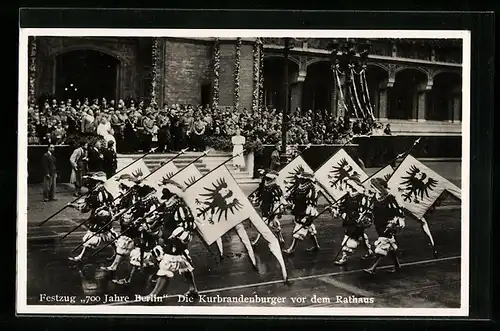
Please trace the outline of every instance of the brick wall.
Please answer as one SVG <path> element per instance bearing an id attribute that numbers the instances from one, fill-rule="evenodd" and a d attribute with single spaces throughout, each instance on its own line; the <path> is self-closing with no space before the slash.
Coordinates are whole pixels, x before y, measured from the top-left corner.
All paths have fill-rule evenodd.
<path id="1" fill-rule="evenodd" d="M 201 88 L 203 84 L 209 84 L 211 81 L 211 51 L 212 47 L 210 43 L 183 41 L 166 40 L 165 55 L 164 100 L 167 104 L 177 103 L 188 104 L 199 104 L 201 101 Z"/>
<path id="2" fill-rule="evenodd" d="M 240 67 L 240 109 L 246 108 L 247 110 L 251 110 L 252 102 L 253 80 L 253 44 L 242 44 L 241 50 Z"/>
<path id="3" fill-rule="evenodd" d="M 221 42 L 220 47 L 220 76 L 219 74 L 220 82 L 219 87 L 220 91 L 219 94 L 219 106 L 234 106 L 235 68 L 236 47 L 235 42 L 230 42 L 225 43 Z M 242 83 L 243 83 L 240 79 L 240 87 Z"/>

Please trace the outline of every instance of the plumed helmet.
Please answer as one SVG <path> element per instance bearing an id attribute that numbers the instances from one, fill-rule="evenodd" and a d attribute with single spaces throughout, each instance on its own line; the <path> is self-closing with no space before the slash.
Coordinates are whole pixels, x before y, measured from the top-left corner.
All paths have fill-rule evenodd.
<path id="1" fill-rule="evenodd" d="M 175 195 L 180 197 L 184 197 L 184 192 L 185 188 L 180 184 L 170 179 L 166 179 L 161 182 L 162 192 L 162 199 L 166 199 L 170 198 L 171 195 Z"/>
<path id="2" fill-rule="evenodd" d="M 370 182 L 373 187 L 378 190 L 381 194 L 385 196 L 389 194 L 388 185 L 386 181 L 384 179 L 380 178 L 372 178 Z"/>
<path id="3" fill-rule="evenodd" d="M 280 174 L 276 171 L 272 170 L 268 172 L 265 175 L 266 179 L 270 179 L 272 180 L 276 179 L 279 175 Z"/>
<path id="4" fill-rule="evenodd" d="M 358 177 L 354 176 L 351 176 L 344 179 L 345 183 L 345 184 L 350 186 L 357 191 L 361 193 L 365 191 L 365 189 L 361 181 Z"/>
<path id="5" fill-rule="evenodd" d="M 116 178 L 116 179 L 120 184 L 126 187 L 130 188 L 139 183 L 141 182 L 135 177 L 129 174 L 123 174 Z"/>
<path id="6" fill-rule="evenodd" d="M 137 185 L 136 190 L 139 196 L 140 197 L 144 197 L 151 193 L 157 192 L 156 191 L 156 189 L 148 185 L 143 184 L 141 185 Z"/>
<path id="7" fill-rule="evenodd" d="M 93 180 L 97 182 L 102 182 L 102 183 L 106 182 L 107 178 L 106 174 L 104 172 L 100 171 L 90 175 L 84 176 L 85 179 L 89 179 Z"/>

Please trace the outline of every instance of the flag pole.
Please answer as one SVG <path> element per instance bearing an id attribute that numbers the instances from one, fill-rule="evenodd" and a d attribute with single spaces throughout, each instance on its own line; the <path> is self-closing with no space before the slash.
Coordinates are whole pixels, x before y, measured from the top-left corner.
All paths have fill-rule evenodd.
<path id="1" fill-rule="evenodd" d="M 60 241 L 64 240 L 68 235 L 74 232 L 85 224 L 90 220 L 88 219 L 86 219 L 86 220 L 79 224 L 77 226 L 67 233 L 61 238 L 60 237 Z M 163 166 L 169 163 L 182 154 L 187 150 L 185 149 L 183 150 L 181 150 L 181 152 L 169 160 L 169 161 L 162 165 Z M 132 188 L 127 191 L 128 192 L 122 193 L 120 195 L 113 199 L 111 203 L 112 203 L 118 199 L 128 194 L 132 189 Z M 139 160 L 137 160 L 130 164 L 132 164 L 137 161 Z M 159 169 L 159 168 L 153 171 L 154 172 Z M 149 175 L 145 177 L 147 178 Z M 125 168 L 121 169 L 124 170 Z"/>
<path id="2" fill-rule="evenodd" d="M 406 158 L 412 151 L 420 141 L 421 139 L 421 137 L 419 137 L 419 138 L 415 140 L 411 147 L 406 151 L 397 155 L 395 158 L 390 161 L 389 165 L 399 159 L 403 157 Z M 402 163 L 402 162 L 398 164 L 391 175 L 391 176 L 389 179 L 393 176 L 397 169 L 399 168 Z"/>
<path id="3" fill-rule="evenodd" d="M 205 151 L 202 154 L 192 161 L 187 165 L 181 169 L 180 169 L 169 178 L 172 178 L 186 168 L 208 154 L 211 150 L 210 149 Z M 102 250 L 118 240 L 119 236 L 120 237 L 130 229 L 130 227 L 129 227 L 117 237 L 112 241 L 107 244 L 93 254 L 93 256 L 98 254 Z M 139 201 L 138 201 L 124 211 L 119 214 L 118 216 L 120 216 L 135 206 Z M 114 217 L 113 219 L 106 224 L 100 229 L 95 233 L 97 233 L 101 230 L 107 226 L 117 218 L 118 217 Z M 158 209 L 158 207 L 152 211 L 148 213 L 144 216 L 141 216 L 145 219 L 146 218 Z M 154 171 L 161 169 L 161 167 L 160 167 Z M 163 201 L 160 205 L 164 204 L 164 202 Z M 166 164 L 162 165 L 163 166 Z M 145 177 L 144 180 L 146 179 Z"/>
<path id="4" fill-rule="evenodd" d="M 142 179 L 141 182 L 145 181 L 145 180 L 157 171 L 187 151 L 187 149 L 182 149 L 178 154 L 173 157 L 168 161 L 152 171 L 152 172 Z M 82 246 L 107 226 L 113 222 L 116 218 L 116 216 L 115 216 L 107 223 L 99 229 L 91 236 L 85 241 L 72 250 L 72 252 L 74 252 Z M 111 204 L 112 203 L 117 200 L 117 199 L 126 195 L 134 189 L 132 188 L 128 190 L 127 191 L 127 192 L 121 194 L 112 200 Z M 120 216 L 132 208 L 135 204 L 134 204 L 123 211 L 118 214 Z M 77 228 L 81 227 L 84 224 L 89 220 L 87 218 L 87 220 L 78 225 Z"/>
<path id="5" fill-rule="evenodd" d="M 310 142 L 309 144 L 307 144 L 303 150 L 294 157 L 291 161 L 286 164 L 283 168 L 287 165 L 291 163 L 304 153 L 305 151 L 309 149 L 312 145 Z M 250 197 L 257 192 L 259 188 L 256 188 L 253 192 L 248 195 L 248 197 Z"/>
<path id="6" fill-rule="evenodd" d="M 70 205 L 74 203 L 78 200 L 84 197 L 90 193 L 90 189 L 85 195 L 78 197 L 63 207 L 43 221 L 38 224 L 38 226 L 40 226 L 44 224 L 51 219 L 56 216 Z M 141 160 L 148 155 L 154 152 L 157 148 L 155 148 L 157 147 L 153 148 L 148 152 L 143 155 L 139 158 L 130 163 L 112 175 L 110 178 L 121 172 L 131 166 L 137 162 Z"/>

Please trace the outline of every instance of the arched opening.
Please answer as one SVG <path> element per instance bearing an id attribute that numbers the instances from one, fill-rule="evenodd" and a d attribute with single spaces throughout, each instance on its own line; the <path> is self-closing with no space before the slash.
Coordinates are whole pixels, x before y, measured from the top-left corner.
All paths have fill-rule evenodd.
<path id="1" fill-rule="evenodd" d="M 330 62 L 324 61 L 317 62 L 308 66 L 307 73 L 303 88 L 302 101 L 302 106 L 304 110 L 325 110 L 329 113 L 332 109 L 333 91 L 334 91 L 333 80 L 333 74 L 330 66 Z"/>
<path id="2" fill-rule="evenodd" d="M 366 70 L 366 78 L 368 87 L 368 91 L 371 105 L 373 109 L 374 114 L 375 118 L 386 117 L 387 101 L 386 89 L 385 85 L 387 81 L 389 76 L 388 72 L 379 66 L 373 65 L 368 64 Z"/>
<path id="3" fill-rule="evenodd" d="M 418 104 L 418 90 L 421 85 L 427 81 L 427 76 L 423 72 L 416 69 L 409 68 L 399 71 L 396 75 L 395 82 L 393 87 L 389 91 L 388 119 L 412 119 L 417 112 Z"/>
<path id="4" fill-rule="evenodd" d="M 429 90 L 427 110 L 427 120 L 443 121 L 461 118 L 461 82 L 462 78 L 459 74 L 450 72 L 443 72 L 438 74 L 434 77 L 432 90 Z M 455 114 L 457 112 L 460 114 Z"/>
<path id="5" fill-rule="evenodd" d="M 263 71 L 264 79 L 264 104 L 269 108 L 275 108 L 279 110 L 283 110 L 285 106 L 285 100 L 284 57 L 270 57 L 264 59 L 264 67 Z M 299 70 L 298 65 L 290 59 L 288 61 L 288 77 L 290 88 L 291 89 Z M 289 105 L 290 103 L 290 99 L 291 93 L 289 93 Z"/>
<path id="6" fill-rule="evenodd" d="M 89 100 L 96 98 L 105 98 L 109 100 L 118 98 L 118 93 L 117 89 L 119 68 L 120 62 L 117 58 L 102 52 L 94 50 L 73 50 L 61 54 L 56 57 L 55 95 L 59 100 L 89 98 Z"/>

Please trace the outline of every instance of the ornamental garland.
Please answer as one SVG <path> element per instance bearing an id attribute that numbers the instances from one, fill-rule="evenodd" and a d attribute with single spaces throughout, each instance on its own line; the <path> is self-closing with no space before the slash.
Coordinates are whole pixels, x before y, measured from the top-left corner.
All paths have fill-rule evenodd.
<path id="1" fill-rule="evenodd" d="M 239 111 L 240 95 L 240 74 L 241 48 L 242 42 L 241 38 L 237 38 L 236 54 L 235 61 L 235 79 L 234 100 L 234 105 L 235 111 Z"/>
<path id="2" fill-rule="evenodd" d="M 28 71 L 29 75 L 28 80 L 28 98 L 29 102 L 35 102 L 35 98 L 36 92 L 35 90 L 36 86 L 36 60 L 37 48 L 36 37 L 31 37 L 30 40 L 30 46 L 29 44 L 30 49 L 29 58 Z"/>
<path id="3" fill-rule="evenodd" d="M 252 105 L 252 111 L 254 112 L 258 111 L 260 93 L 259 84 L 260 61 L 260 52 L 259 39 L 258 37 L 254 43 L 253 50 L 253 78 Z"/>
<path id="4" fill-rule="evenodd" d="M 258 37 L 259 58 L 259 107 L 262 111 L 263 110 L 265 106 L 264 99 L 264 55 L 262 39 Z"/>
<path id="5" fill-rule="evenodd" d="M 152 62 L 153 66 L 152 71 L 151 90 L 150 97 L 150 103 L 152 104 L 156 104 L 156 96 L 157 98 L 156 92 L 157 80 L 159 76 L 159 38 L 154 38 L 152 49 Z"/>
<path id="6" fill-rule="evenodd" d="M 213 96 L 212 105 L 213 109 L 217 109 L 218 108 L 219 100 L 219 84 L 220 62 L 220 42 L 218 38 L 216 38 L 214 43 L 213 54 Z"/>

